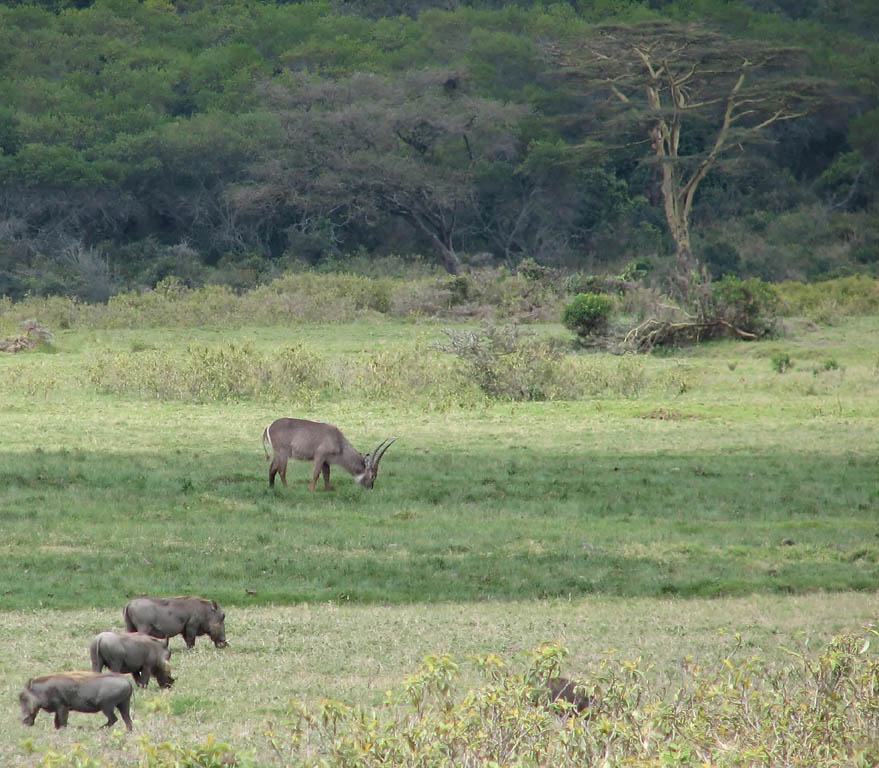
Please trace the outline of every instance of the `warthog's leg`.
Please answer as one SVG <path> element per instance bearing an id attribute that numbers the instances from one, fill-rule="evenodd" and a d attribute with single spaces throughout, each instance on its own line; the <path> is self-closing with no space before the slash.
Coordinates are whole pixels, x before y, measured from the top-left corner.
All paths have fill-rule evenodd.
<path id="1" fill-rule="evenodd" d="M 58 705 L 55 714 L 54 720 L 55 728 L 59 729 L 67 726 L 69 710 L 65 705 Z"/>
<path id="2" fill-rule="evenodd" d="M 132 731 L 132 722 L 130 716 L 130 701 L 122 701 L 118 706 L 119 711 L 123 720 L 128 731 Z"/>
<path id="3" fill-rule="evenodd" d="M 108 718 L 106 723 L 100 727 L 104 728 L 104 727 L 108 728 L 112 726 L 118 719 L 115 714 L 114 710 L 116 705 L 112 705 L 102 707 L 102 711 Z"/>

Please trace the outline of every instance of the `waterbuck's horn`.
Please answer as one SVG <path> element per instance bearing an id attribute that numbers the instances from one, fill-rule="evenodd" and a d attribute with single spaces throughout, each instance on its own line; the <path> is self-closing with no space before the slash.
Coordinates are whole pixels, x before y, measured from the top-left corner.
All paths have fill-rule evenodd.
<path id="1" fill-rule="evenodd" d="M 394 438 L 389 440 L 383 441 L 376 448 L 371 455 L 371 465 L 374 470 L 377 471 L 378 465 L 384 454 L 390 446 L 398 438 Z"/>

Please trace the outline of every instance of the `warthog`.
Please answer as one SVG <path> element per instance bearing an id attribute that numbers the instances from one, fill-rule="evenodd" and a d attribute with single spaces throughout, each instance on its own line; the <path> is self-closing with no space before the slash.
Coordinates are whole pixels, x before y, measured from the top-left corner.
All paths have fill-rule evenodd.
<path id="1" fill-rule="evenodd" d="M 67 726 L 69 710 L 91 713 L 102 711 L 108 718 L 103 727 L 112 726 L 117 720 L 114 710 L 118 709 L 127 729 L 131 731 L 130 702 L 133 686 L 126 676 L 114 673 L 78 672 L 67 672 L 30 679 L 19 697 L 23 723 L 32 727 L 39 709 L 55 713 L 54 721 L 56 730 Z"/>
<path id="2" fill-rule="evenodd" d="M 140 632 L 124 633 L 105 631 L 95 636 L 90 645 L 90 655 L 93 672 L 101 672 L 105 666 L 115 673 L 131 673 L 136 685 L 146 688 L 152 675 L 160 687 L 170 688 L 174 681 L 170 673 L 169 659 L 171 654 L 167 639 L 159 639 Z"/>
<path id="3" fill-rule="evenodd" d="M 583 690 L 583 683 L 562 677 L 556 677 L 548 679 L 546 685 L 550 702 L 563 701 L 572 705 L 578 714 L 594 706 L 595 702 L 593 697 L 585 694 Z"/>
<path id="4" fill-rule="evenodd" d="M 126 628 L 131 632 L 136 631 L 145 633 L 157 638 L 169 638 L 179 634 L 183 635 L 187 648 L 193 648 L 197 636 L 208 634 L 218 649 L 227 647 L 224 624 L 225 614 L 216 601 L 193 597 L 153 598 L 143 597 L 129 601 L 123 611 Z"/>

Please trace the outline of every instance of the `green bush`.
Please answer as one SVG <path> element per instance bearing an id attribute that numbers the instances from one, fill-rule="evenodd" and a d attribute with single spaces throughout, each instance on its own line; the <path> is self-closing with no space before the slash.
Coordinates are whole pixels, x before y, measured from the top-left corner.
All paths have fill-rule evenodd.
<path id="1" fill-rule="evenodd" d="M 772 285 L 756 278 L 745 280 L 733 275 L 727 275 L 719 280 L 711 283 L 712 316 L 738 330 L 759 337 L 764 337 L 775 332 L 780 304 L 777 292 Z"/>
<path id="2" fill-rule="evenodd" d="M 264 733 L 276 758 L 258 765 L 303 768 L 320 765 L 329 768 L 438 768 L 451 765 L 575 767 L 597 765 L 623 765 L 641 768 L 702 765 L 783 767 L 795 765 L 876 766 L 879 717 L 875 691 L 879 662 L 869 651 L 875 632 L 837 637 L 819 654 L 789 648 L 791 663 L 774 667 L 759 657 L 740 657 L 741 640 L 718 665 L 707 667 L 688 657 L 682 666 L 682 680 L 676 689 L 652 682 L 645 659 L 618 660 L 611 656 L 573 679 L 587 706 L 580 713 L 566 700 L 551 701 L 547 692 L 562 670 L 568 650 L 554 643 L 544 643 L 511 663 L 492 653 L 473 659 L 482 682 L 466 686 L 459 684 L 460 664 L 449 654 L 428 655 L 418 670 L 388 692 L 383 710 L 363 709 L 338 700 L 323 699 L 311 708 L 291 699 L 285 716 L 268 725 Z M 201 745 L 154 744 L 146 737 L 137 740 L 137 764 L 143 768 L 253 766 L 256 759 L 210 737 Z M 95 767 L 106 764 L 78 743 L 67 752 L 46 751 L 41 762 L 56 768 Z"/>
<path id="3" fill-rule="evenodd" d="M 249 345 L 232 345 L 218 347 L 190 345 L 182 356 L 169 355 L 165 350 L 147 349 L 125 353 L 104 353 L 96 355 L 86 367 L 89 382 L 103 393 L 129 394 L 159 399 L 180 399 L 198 402 L 214 402 L 250 399 L 284 399 L 309 405 L 322 392 L 336 386 L 334 373 L 325 359 L 302 345 L 295 345 L 265 356 Z"/>
<path id="4" fill-rule="evenodd" d="M 778 373 L 784 373 L 793 367 L 793 362 L 788 353 L 778 352 L 773 354 L 771 358 L 772 368 Z"/>
<path id="5" fill-rule="evenodd" d="M 879 280 L 863 275 L 858 275 L 810 284 L 790 282 L 778 284 L 777 290 L 781 300 L 781 312 L 787 316 L 803 316 L 815 322 L 833 322 L 837 317 L 879 314 Z"/>
<path id="6" fill-rule="evenodd" d="M 486 322 L 479 331 L 460 331 L 444 329 L 448 342 L 437 346 L 441 351 L 455 355 L 465 363 L 468 375 L 486 396 L 521 401 L 576 397 L 570 378 L 566 380 L 563 354 L 549 342 L 536 339 L 514 324 L 499 326 Z"/>
<path id="7" fill-rule="evenodd" d="M 565 306 L 562 315 L 562 322 L 566 328 L 575 332 L 580 340 L 584 339 L 605 329 L 614 307 L 613 302 L 610 298 L 602 294 L 594 293 L 583 293 L 577 295 L 569 304 Z"/>

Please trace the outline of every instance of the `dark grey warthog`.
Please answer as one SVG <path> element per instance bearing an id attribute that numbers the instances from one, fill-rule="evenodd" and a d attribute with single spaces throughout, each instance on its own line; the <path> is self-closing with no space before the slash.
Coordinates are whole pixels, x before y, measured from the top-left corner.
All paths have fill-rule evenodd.
<path id="1" fill-rule="evenodd" d="M 118 709 L 127 729 L 131 731 L 130 704 L 133 686 L 126 676 L 114 673 L 76 672 L 67 672 L 30 679 L 19 697 L 23 723 L 32 727 L 39 709 L 55 713 L 54 721 L 56 730 L 66 726 L 70 710 L 91 713 L 102 711 L 108 719 L 102 728 L 112 726 L 117 720 L 114 710 Z"/>
<path id="2" fill-rule="evenodd" d="M 595 702 L 593 697 L 585 694 L 583 691 L 583 683 L 562 677 L 555 677 L 548 680 L 546 685 L 548 690 L 550 703 L 560 700 L 571 704 L 578 714 L 594 706 Z"/>
<path id="3" fill-rule="evenodd" d="M 174 681 L 170 673 L 169 659 L 171 654 L 167 639 L 159 639 L 140 632 L 122 633 L 107 631 L 95 635 L 90 646 L 90 655 L 93 672 L 100 672 L 106 667 L 116 673 L 131 673 L 136 685 L 146 688 L 152 675 L 160 687 L 170 688 Z"/>
<path id="4" fill-rule="evenodd" d="M 196 636 L 208 634 L 217 648 L 227 647 L 224 624 L 225 614 L 215 601 L 194 597 L 154 598 L 144 597 L 133 599 L 127 603 L 123 612 L 127 630 L 131 632 L 138 631 L 160 638 L 168 638 L 182 633 L 188 649 L 194 647 Z"/>

